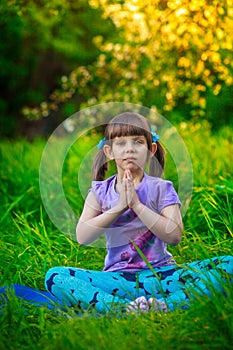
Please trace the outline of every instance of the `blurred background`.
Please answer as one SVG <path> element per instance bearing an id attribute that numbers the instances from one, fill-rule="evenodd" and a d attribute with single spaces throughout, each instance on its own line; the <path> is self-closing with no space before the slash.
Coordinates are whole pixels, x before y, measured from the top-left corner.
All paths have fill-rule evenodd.
<path id="1" fill-rule="evenodd" d="M 38 136 L 48 136 L 65 119 L 81 109 L 97 104 L 108 102 L 128 102 L 143 105 L 159 112 L 174 124 L 189 121 L 200 123 L 203 119 L 214 132 L 225 126 L 233 126 L 232 110 L 233 72 L 232 46 L 233 40 L 233 0 L 227 0 L 191 0 L 133 0 L 129 1 L 91 0 L 0 0 L 0 137 L 5 138 L 13 138 L 24 137 L 31 141 Z"/>

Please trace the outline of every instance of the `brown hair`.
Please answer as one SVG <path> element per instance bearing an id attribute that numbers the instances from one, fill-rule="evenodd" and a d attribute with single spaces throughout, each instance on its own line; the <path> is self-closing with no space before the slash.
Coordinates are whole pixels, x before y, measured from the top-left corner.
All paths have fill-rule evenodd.
<path id="1" fill-rule="evenodd" d="M 116 137 L 127 136 L 145 136 L 147 141 L 148 149 L 150 152 L 152 148 L 152 140 L 151 127 L 149 121 L 143 116 L 137 113 L 131 112 L 125 112 L 116 116 L 106 125 L 105 129 L 105 133 L 106 143 L 111 145 L 111 141 Z M 165 157 L 165 152 L 161 144 L 157 140 L 157 150 L 153 157 L 150 159 L 149 172 L 151 176 L 161 177 L 164 169 Z M 108 169 L 107 159 L 102 149 L 101 148 L 94 158 L 92 170 L 93 180 L 97 180 L 100 181 L 104 180 L 105 174 Z"/>

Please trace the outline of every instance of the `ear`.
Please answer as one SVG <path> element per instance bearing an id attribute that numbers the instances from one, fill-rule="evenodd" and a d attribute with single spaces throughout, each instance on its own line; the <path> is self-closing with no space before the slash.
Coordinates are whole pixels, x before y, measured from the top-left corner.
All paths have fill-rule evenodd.
<path id="1" fill-rule="evenodd" d="M 113 160 L 114 158 L 114 157 L 111 146 L 109 145 L 104 145 L 103 147 L 103 151 L 105 155 L 109 160 Z"/>
<path id="2" fill-rule="evenodd" d="M 157 150 L 157 143 L 152 143 L 152 148 L 150 152 L 149 157 L 152 158 L 156 152 Z"/>

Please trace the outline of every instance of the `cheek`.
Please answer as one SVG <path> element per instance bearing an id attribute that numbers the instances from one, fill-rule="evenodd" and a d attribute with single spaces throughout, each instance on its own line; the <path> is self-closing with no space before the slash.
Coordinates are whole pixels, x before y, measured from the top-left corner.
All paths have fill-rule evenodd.
<path id="1" fill-rule="evenodd" d="M 114 160 L 116 163 L 118 161 L 120 157 L 119 158 L 119 154 L 116 153 L 118 152 L 114 152 L 112 155 L 111 161 L 112 160 Z"/>
<path id="2" fill-rule="evenodd" d="M 118 158 L 120 158 L 121 154 L 120 150 L 116 149 L 115 150 L 114 149 L 112 153 L 115 159 Z"/>

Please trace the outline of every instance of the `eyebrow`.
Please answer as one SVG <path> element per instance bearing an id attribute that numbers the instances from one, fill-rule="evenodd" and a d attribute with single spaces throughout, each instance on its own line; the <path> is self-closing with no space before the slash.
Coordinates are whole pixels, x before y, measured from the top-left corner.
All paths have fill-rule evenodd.
<path id="1" fill-rule="evenodd" d="M 144 140 L 145 140 L 145 136 L 143 135 L 138 135 L 136 136 L 132 136 L 132 139 L 135 140 L 139 139 Z"/>
<path id="2" fill-rule="evenodd" d="M 139 138 L 143 139 L 146 137 L 143 135 L 134 135 L 136 136 L 132 135 L 126 135 L 122 136 L 118 136 L 114 137 L 119 139 L 120 138 L 131 137 L 133 139 L 139 139 Z"/>

